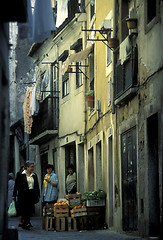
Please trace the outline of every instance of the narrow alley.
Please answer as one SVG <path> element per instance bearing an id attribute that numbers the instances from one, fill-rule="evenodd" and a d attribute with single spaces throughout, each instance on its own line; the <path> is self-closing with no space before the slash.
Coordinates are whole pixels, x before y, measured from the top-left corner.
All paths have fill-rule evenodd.
<path id="1" fill-rule="evenodd" d="M 66 232 L 46 231 L 42 229 L 42 225 L 41 218 L 32 218 L 32 222 L 33 226 L 32 230 L 24 230 L 21 228 L 17 228 L 18 222 L 18 218 L 16 217 L 11 217 L 13 218 L 9 218 L 9 222 L 8 223 L 9 229 L 14 229 L 14 228 L 18 229 L 19 240 L 47 240 L 51 239 L 60 240 L 107 240 L 147 240 L 144 238 L 142 238 L 134 236 L 130 236 L 126 234 L 122 234 L 107 230 L 103 230 L 85 231 L 87 230 L 71 232 L 66 231 Z"/>

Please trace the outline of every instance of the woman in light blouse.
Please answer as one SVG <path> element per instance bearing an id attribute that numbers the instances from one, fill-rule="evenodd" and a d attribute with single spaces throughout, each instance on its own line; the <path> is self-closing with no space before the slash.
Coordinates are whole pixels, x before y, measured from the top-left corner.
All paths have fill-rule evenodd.
<path id="1" fill-rule="evenodd" d="M 54 172 L 54 168 L 52 164 L 48 164 L 46 168 L 47 169 L 47 173 L 44 178 L 42 190 L 42 194 L 41 198 L 43 205 L 43 206 L 47 203 L 55 203 L 57 202 L 58 194 L 58 187 L 57 189 L 58 181 L 58 177 Z"/>
<path id="2" fill-rule="evenodd" d="M 66 194 L 74 194 L 77 192 L 77 188 L 76 184 L 77 186 L 76 179 L 76 172 L 74 172 L 74 167 L 71 163 L 68 168 L 68 170 L 69 174 L 67 175 L 66 182 Z"/>

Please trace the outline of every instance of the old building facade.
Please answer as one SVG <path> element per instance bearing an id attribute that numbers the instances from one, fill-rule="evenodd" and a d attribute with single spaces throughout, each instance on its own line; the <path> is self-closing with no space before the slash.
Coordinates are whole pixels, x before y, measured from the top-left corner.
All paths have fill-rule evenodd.
<path id="1" fill-rule="evenodd" d="M 161 105 L 163 85 L 162 80 L 163 73 L 162 64 L 163 55 L 161 51 L 163 7 L 162 1 L 146 1 L 98 0 L 89 1 L 69 1 L 68 9 L 68 16 L 58 27 L 47 40 L 42 43 L 35 43 L 31 47 L 27 57 L 32 57 L 36 74 L 36 82 L 46 80 L 46 86 L 42 91 L 41 99 L 39 101 L 39 112 L 33 119 L 32 131 L 29 140 L 30 147 L 35 146 L 38 175 L 40 171 L 40 185 L 44 174 L 46 163 L 52 163 L 59 178 L 59 198 L 64 198 L 65 192 L 65 179 L 69 163 L 74 163 L 77 175 L 77 191 L 82 192 L 103 189 L 106 193 L 106 222 L 109 228 L 119 232 L 130 231 L 142 236 L 161 236 L 162 212 L 162 118 L 163 114 Z M 128 27 L 126 19 L 136 21 L 136 26 Z M 90 106 L 86 99 L 86 95 L 94 95 Z M 115 40 L 115 45 L 111 45 L 110 40 Z"/>

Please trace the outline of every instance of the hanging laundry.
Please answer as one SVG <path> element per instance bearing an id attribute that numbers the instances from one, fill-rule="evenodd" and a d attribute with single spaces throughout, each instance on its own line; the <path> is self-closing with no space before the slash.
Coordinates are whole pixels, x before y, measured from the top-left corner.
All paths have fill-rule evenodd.
<path id="1" fill-rule="evenodd" d="M 28 38 L 31 42 L 32 41 L 33 29 L 33 18 L 31 4 L 31 0 L 27 0 L 27 22 L 23 23 L 18 23 L 18 36 L 21 40 L 22 39 Z"/>
<path id="2" fill-rule="evenodd" d="M 46 70 L 46 71 L 43 78 L 43 89 L 45 90 L 47 87 L 49 83 L 49 70 Z"/>
<path id="3" fill-rule="evenodd" d="M 36 86 L 34 86 L 32 91 L 31 102 L 30 106 L 31 110 L 31 115 L 34 116 L 38 115 L 39 109 L 39 104 L 37 99 L 36 98 Z"/>
<path id="4" fill-rule="evenodd" d="M 26 134 L 31 134 L 31 131 L 33 120 L 31 113 L 31 106 L 30 108 L 31 103 L 32 89 L 32 87 L 28 87 L 27 90 L 23 106 L 24 120 L 24 132 L 28 133 Z"/>
<path id="5" fill-rule="evenodd" d="M 44 99 L 50 95 L 50 91 L 49 76 L 49 69 L 47 69 L 44 74 L 43 79 L 43 91 L 45 91 L 43 94 L 43 99 Z"/>
<path id="6" fill-rule="evenodd" d="M 57 30 L 56 29 L 56 28 L 54 20 L 53 11 L 51 3 L 51 0 L 36 0 L 35 3 L 33 19 L 33 41 L 36 42 L 42 42 L 51 36 L 51 31 Z"/>
<path id="7" fill-rule="evenodd" d="M 68 19 L 68 0 L 58 0 L 57 3 L 57 13 L 56 26 L 57 28 L 64 22 L 67 17 Z"/>
<path id="8" fill-rule="evenodd" d="M 39 101 L 43 100 L 43 91 L 42 93 L 43 89 L 43 78 L 42 78 L 40 70 L 38 70 L 36 74 L 36 94 L 35 92 L 36 96 L 36 99 Z"/>

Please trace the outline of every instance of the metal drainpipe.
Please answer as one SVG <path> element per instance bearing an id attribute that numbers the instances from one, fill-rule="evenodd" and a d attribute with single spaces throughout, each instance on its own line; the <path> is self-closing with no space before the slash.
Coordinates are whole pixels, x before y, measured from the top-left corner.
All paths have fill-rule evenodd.
<path id="1" fill-rule="evenodd" d="M 113 50 L 113 64 L 112 79 L 112 114 L 115 114 L 115 108 L 114 101 L 114 97 L 115 81 L 115 50 Z M 113 38 L 116 38 L 116 0 L 114 0 L 113 11 Z"/>

